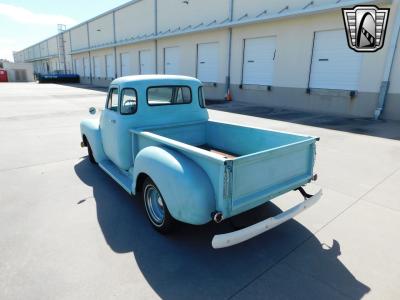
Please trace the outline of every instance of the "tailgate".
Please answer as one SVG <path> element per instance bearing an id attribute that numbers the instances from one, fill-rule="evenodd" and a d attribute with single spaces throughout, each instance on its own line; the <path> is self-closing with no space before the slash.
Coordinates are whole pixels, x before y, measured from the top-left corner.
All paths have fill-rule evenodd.
<path id="1" fill-rule="evenodd" d="M 271 199 L 298 187 L 310 181 L 313 175 L 313 170 L 315 155 L 315 148 L 316 138 L 311 138 L 303 141 L 260 152 L 240 157 L 231 161 L 231 180 L 229 198 L 231 198 L 231 215 L 235 215 L 242 212 L 257 206 Z"/>

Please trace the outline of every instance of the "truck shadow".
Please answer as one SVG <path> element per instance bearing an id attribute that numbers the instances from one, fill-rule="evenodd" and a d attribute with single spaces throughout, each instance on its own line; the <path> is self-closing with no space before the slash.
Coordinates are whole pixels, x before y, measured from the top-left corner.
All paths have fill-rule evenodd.
<path id="1" fill-rule="evenodd" d="M 310 231 L 299 223 L 292 220 L 271 231 L 242 244 L 225 249 L 215 250 L 211 248 L 211 240 L 214 234 L 234 230 L 229 222 L 202 226 L 182 225 L 174 234 L 167 236 L 160 235 L 153 230 L 145 215 L 144 207 L 137 197 L 132 198 L 99 168 L 91 164 L 87 158 L 75 165 L 75 172 L 82 181 L 93 188 L 94 199 L 96 203 L 98 221 L 105 239 L 112 250 L 117 253 L 133 253 L 133 257 L 147 281 L 156 293 L 163 299 L 214 299 L 229 298 L 239 292 L 238 297 L 245 298 L 250 296 L 240 292 L 245 287 L 252 292 L 251 298 L 297 298 L 301 299 L 322 298 L 346 298 L 359 299 L 369 292 L 369 287 L 358 281 L 339 260 L 340 243 L 334 240 L 331 247 L 324 247 Z M 234 222 L 242 225 L 279 213 L 279 207 L 270 204 L 236 218 Z M 298 246 L 302 246 L 295 255 L 290 255 Z M 251 283 L 258 277 L 256 284 Z"/>

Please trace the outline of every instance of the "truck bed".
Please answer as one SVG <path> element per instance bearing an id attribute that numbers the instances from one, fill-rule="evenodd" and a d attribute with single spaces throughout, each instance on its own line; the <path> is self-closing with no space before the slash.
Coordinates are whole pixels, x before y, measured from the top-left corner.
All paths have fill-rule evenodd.
<path id="1" fill-rule="evenodd" d="M 175 148 L 193 160 L 203 168 L 208 175 L 214 187 L 217 205 L 217 209 L 223 211 L 225 216 L 229 217 L 257 206 L 273 198 L 305 184 L 310 181 L 313 175 L 313 171 L 315 152 L 315 143 L 317 138 L 313 137 L 213 121 L 185 124 L 178 124 L 160 128 L 146 128 L 132 131 L 138 136 L 134 140 L 134 155 L 143 148 L 147 146 L 164 144 L 169 147 Z"/>

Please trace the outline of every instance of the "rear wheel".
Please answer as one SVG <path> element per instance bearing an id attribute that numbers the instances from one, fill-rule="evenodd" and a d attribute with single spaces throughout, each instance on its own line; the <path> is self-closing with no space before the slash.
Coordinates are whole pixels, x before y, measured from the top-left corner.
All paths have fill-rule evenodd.
<path id="1" fill-rule="evenodd" d="M 170 214 L 162 196 L 160 192 L 154 182 L 149 178 L 144 181 L 142 195 L 144 203 L 148 218 L 155 229 L 161 233 L 165 234 L 171 232 L 176 222 Z"/>

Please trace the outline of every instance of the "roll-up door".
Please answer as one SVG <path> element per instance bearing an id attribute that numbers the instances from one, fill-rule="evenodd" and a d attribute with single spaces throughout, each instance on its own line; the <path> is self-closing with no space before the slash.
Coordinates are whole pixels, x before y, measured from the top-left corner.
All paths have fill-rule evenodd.
<path id="1" fill-rule="evenodd" d="M 98 78 L 102 77 L 101 70 L 101 64 L 100 57 L 93 57 L 93 76 L 94 78 Z"/>
<path id="2" fill-rule="evenodd" d="M 349 49 L 347 44 L 346 35 L 344 30 L 336 30 L 332 31 L 324 31 L 316 32 L 315 36 L 312 63 L 310 78 L 310 87 L 313 88 L 335 89 L 352 90 L 357 90 L 359 81 L 362 57 L 362 54 Z"/>
<path id="3" fill-rule="evenodd" d="M 170 47 L 164 49 L 164 65 L 165 63 L 164 70 L 165 74 L 180 74 L 180 70 L 179 47 Z"/>
<path id="4" fill-rule="evenodd" d="M 106 77 L 107 79 L 111 79 L 115 77 L 114 64 L 114 56 L 110 54 L 105 56 L 106 64 Z"/>
<path id="5" fill-rule="evenodd" d="M 218 78 L 218 43 L 205 43 L 201 44 L 198 44 L 197 75 L 198 79 L 204 82 L 217 82 Z"/>
<path id="6" fill-rule="evenodd" d="M 140 68 L 139 73 L 142 74 L 152 74 L 154 73 L 152 52 L 149 50 L 143 50 L 139 51 L 139 64 Z"/>
<path id="7" fill-rule="evenodd" d="M 274 69 L 274 64 L 276 52 L 276 37 L 264 37 L 262 38 L 253 38 L 245 40 L 244 58 L 243 65 L 243 84 L 266 85 L 270 85 L 272 84 Z"/>
<path id="8" fill-rule="evenodd" d="M 121 76 L 127 76 L 132 74 L 131 71 L 130 67 L 131 63 L 130 58 L 130 53 L 121 53 L 120 57 L 121 59 Z"/>
<path id="9" fill-rule="evenodd" d="M 85 57 L 83 58 L 83 62 L 84 76 L 86 77 L 90 77 L 90 66 L 89 57 Z"/>
<path id="10" fill-rule="evenodd" d="M 75 72 L 80 76 L 84 76 L 83 59 L 84 58 L 77 58 L 79 59 L 75 59 L 74 64 L 75 62 Z"/>

